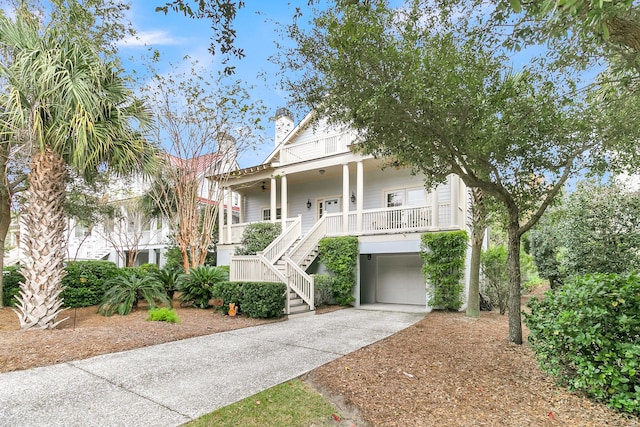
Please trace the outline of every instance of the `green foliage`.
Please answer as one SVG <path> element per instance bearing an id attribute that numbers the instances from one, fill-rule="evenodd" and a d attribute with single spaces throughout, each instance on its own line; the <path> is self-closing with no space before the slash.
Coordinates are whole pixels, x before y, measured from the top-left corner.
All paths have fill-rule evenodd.
<path id="1" fill-rule="evenodd" d="M 579 183 L 575 191 L 564 199 L 563 204 L 541 219 L 540 223 L 531 232 L 531 249 L 541 276 L 548 279 L 554 288 L 567 277 L 592 273 L 624 273 L 640 269 L 640 192 L 630 192 L 615 184 L 604 185 L 590 180 Z"/>
<path id="2" fill-rule="evenodd" d="M 605 186 L 586 181 L 578 186 L 577 190 L 569 196 L 565 206 L 566 211 L 564 224 L 561 230 L 562 236 L 562 244 L 567 250 L 563 262 L 569 275 L 581 275 L 591 273 L 623 273 L 640 269 L 640 192 L 627 192 L 615 184 Z"/>
<path id="3" fill-rule="evenodd" d="M 175 293 L 178 288 L 178 284 L 180 279 L 181 273 L 176 270 L 168 268 L 165 265 L 165 267 L 155 272 L 155 276 L 158 281 L 162 284 L 168 296 L 169 300 L 172 300 Z"/>
<path id="4" fill-rule="evenodd" d="M 314 297 L 315 305 L 319 306 L 332 303 L 334 301 L 333 296 L 333 279 L 330 275 L 324 274 L 315 274 L 314 277 Z"/>
<path id="5" fill-rule="evenodd" d="M 167 248 L 164 254 L 165 258 L 165 263 L 164 267 L 170 270 L 177 271 L 181 273 L 184 272 L 182 254 L 180 250 L 177 246 L 172 246 Z"/>
<path id="6" fill-rule="evenodd" d="M 537 356 L 538 362 L 543 370 L 557 377 L 560 383 L 567 385 L 570 389 L 583 391 L 595 399 L 605 402 L 615 409 L 640 415 L 640 315 L 640 276 L 634 273 L 621 275 L 609 274 L 596 274 L 576 277 L 570 280 L 561 288 L 546 293 L 542 302 L 534 298 L 528 304 L 531 314 L 525 314 L 525 321 L 530 330 L 529 341 Z"/>
<path id="7" fill-rule="evenodd" d="M 180 319 L 175 310 L 167 307 L 162 307 L 158 308 L 151 308 L 149 311 L 149 315 L 147 319 L 149 321 L 163 321 L 169 323 L 180 323 Z"/>
<path id="8" fill-rule="evenodd" d="M 431 286 L 429 305 L 436 308 L 454 311 L 459 310 L 462 304 L 461 294 L 464 288 L 462 281 L 464 273 L 464 266 L 466 250 L 468 245 L 468 236 L 466 231 L 454 231 L 450 232 L 426 233 L 422 235 L 421 256 L 424 262 L 423 271 L 426 280 Z"/>
<path id="9" fill-rule="evenodd" d="M 241 246 L 236 249 L 235 255 L 253 255 L 263 250 L 281 234 L 281 224 L 279 223 L 262 222 L 250 224 L 245 228 L 241 241 Z"/>
<path id="10" fill-rule="evenodd" d="M 20 288 L 20 284 L 24 279 L 20 271 L 20 266 L 8 266 L 3 268 L 3 305 L 7 307 L 14 306 L 17 302 L 16 296 L 17 298 Z"/>
<path id="11" fill-rule="evenodd" d="M 285 306 L 286 292 L 286 284 L 277 282 L 273 283 L 267 282 L 245 282 L 242 286 L 242 295 L 240 303 L 243 313 L 252 318 L 271 318 L 283 315 Z"/>
<path id="12" fill-rule="evenodd" d="M 224 281 L 217 284 L 214 288 L 212 298 L 219 298 L 223 300 L 223 305 L 222 309 L 225 314 L 227 314 L 229 310 L 229 303 L 235 303 L 237 307 L 241 306 L 241 301 L 243 297 L 243 289 L 244 282 L 232 282 Z"/>
<path id="13" fill-rule="evenodd" d="M 228 270 L 223 269 L 216 267 L 202 265 L 190 269 L 188 274 L 181 275 L 177 287 L 180 292 L 180 302 L 183 304 L 190 303 L 197 307 L 205 309 L 209 306 L 209 300 L 213 298 L 214 290 L 214 286 L 221 282 L 228 280 Z"/>
<path id="14" fill-rule="evenodd" d="M 121 270 L 113 263 L 109 261 L 98 260 L 94 261 L 69 261 L 65 267 L 66 275 L 62 280 L 62 285 L 63 289 L 61 296 L 66 307 L 84 307 L 100 304 L 106 291 L 105 283 L 121 274 Z"/>
<path id="15" fill-rule="evenodd" d="M 564 219 L 564 210 L 560 208 L 552 208 L 542 217 L 533 229 L 529 233 L 529 248 L 541 277 L 548 279 L 551 287 L 554 288 L 561 286 L 567 276 L 566 269 L 562 266 L 563 252 L 562 247 L 561 226 Z"/>
<path id="16" fill-rule="evenodd" d="M 319 256 L 321 261 L 333 275 L 332 284 L 333 296 L 338 304 L 345 305 L 352 303 L 355 299 L 353 295 L 353 289 L 356 283 L 356 269 L 358 253 L 358 238 L 352 236 L 324 238 L 319 241 Z"/>
<path id="17" fill-rule="evenodd" d="M 103 315 L 110 316 L 117 312 L 121 315 L 126 315 L 130 313 L 133 307 L 137 305 L 138 301 L 142 299 L 146 300 L 149 304 L 151 308 L 155 308 L 156 302 L 166 305 L 171 305 L 166 295 L 163 285 L 150 275 L 141 278 L 132 271 L 124 271 L 123 273 L 108 281 L 104 284 L 109 287 L 99 307 L 99 313 Z"/>
<path id="18" fill-rule="evenodd" d="M 322 395 L 299 379 L 295 379 L 275 386 L 259 393 L 205 415 L 186 425 L 190 427 L 234 427 L 238 426 L 257 427 L 308 426 L 325 426 L 338 425 L 332 416 L 336 414 L 342 417 L 339 411 Z M 264 402 L 258 405 L 257 402 Z"/>
<path id="19" fill-rule="evenodd" d="M 500 314 L 505 314 L 507 307 L 509 292 L 509 286 L 507 262 L 507 248 L 502 245 L 491 247 L 481 254 L 482 285 L 484 291 L 490 299 L 493 305 L 499 306 Z"/>

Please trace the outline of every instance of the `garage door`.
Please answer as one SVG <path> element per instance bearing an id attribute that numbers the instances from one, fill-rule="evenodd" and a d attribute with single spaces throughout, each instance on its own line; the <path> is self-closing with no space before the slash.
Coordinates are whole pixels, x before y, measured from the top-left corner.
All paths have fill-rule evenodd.
<path id="1" fill-rule="evenodd" d="M 377 302 L 384 303 L 409 304 L 422 305 L 426 305 L 426 293 L 422 268 L 422 260 L 419 255 L 414 254 L 408 255 L 398 254 L 400 255 L 379 255 L 376 257 L 377 261 L 377 286 L 376 290 Z"/>

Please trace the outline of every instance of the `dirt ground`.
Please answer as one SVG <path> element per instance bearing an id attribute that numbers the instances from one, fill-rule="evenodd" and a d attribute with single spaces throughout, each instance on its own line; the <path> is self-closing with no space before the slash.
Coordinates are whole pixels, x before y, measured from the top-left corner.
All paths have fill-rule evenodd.
<path id="1" fill-rule="evenodd" d="M 357 420 L 352 425 L 394 426 L 640 426 L 640 419 L 623 416 L 582 396 L 571 393 L 557 386 L 537 368 L 532 351 L 525 345 L 520 346 L 507 343 L 507 318 L 494 312 L 483 312 L 480 319 L 471 319 L 460 313 L 433 312 L 413 326 L 390 337 L 325 365 L 304 376 L 305 381 L 333 400 L 350 409 L 349 419 Z M 101 317 L 94 306 L 65 312 L 69 318 L 60 329 L 52 331 L 20 331 L 16 315 L 8 308 L 0 309 L 0 373 L 86 358 L 96 355 L 266 323 L 241 316 L 230 317 L 195 308 L 176 308 L 182 321 L 179 325 L 146 321 L 146 308 L 135 309 L 129 316 Z"/>

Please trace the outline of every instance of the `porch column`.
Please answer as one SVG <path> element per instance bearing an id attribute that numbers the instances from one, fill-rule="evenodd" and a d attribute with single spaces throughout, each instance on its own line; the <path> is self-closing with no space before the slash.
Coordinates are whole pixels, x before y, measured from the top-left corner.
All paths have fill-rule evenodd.
<path id="1" fill-rule="evenodd" d="M 221 244 L 227 243 L 227 239 L 225 239 L 225 235 L 224 230 L 225 230 L 224 223 L 224 194 L 225 189 L 223 189 L 222 196 L 218 202 L 218 234 L 219 232 L 218 241 Z"/>
<path id="2" fill-rule="evenodd" d="M 286 175 L 282 175 L 281 180 L 281 210 L 282 230 L 284 230 L 286 226 L 287 217 L 288 203 L 288 194 L 287 179 Z"/>
<path id="3" fill-rule="evenodd" d="M 348 215 L 350 206 L 349 183 L 349 166 L 345 163 L 343 166 L 343 201 L 342 205 L 343 223 L 343 231 L 346 235 L 349 231 L 348 220 Z"/>
<path id="4" fill-rule="evenodd" d="M 459 187 L 459 180 L 457 175 L 450 175 L 450 183 L 451 205 L 450 207 L 451 211 L 451 222 L 450 226 L 458 226 L 458 221 Z"/>
<path id="5" fill-rule="evenodd" d="M 276 180 L 275 178 L 271 178 L 270 183 L 270 220 L 271 222 L 275 222 L 277 217 L 277 213 L 276 190 Z"/>
<path id="6" fill-rule="evenodd" d="M 439 186 L 436 186 L 432 192 L 432 227 L 436 228 L 437 230 L 439 227 Z"/>
<path id="7" fill-rule="evenodd" d="M 228 188 L 224 189 L 226 190 L 227 208 L 227 222 L 226 226 L 227 234 L 227 238 L 229 242 L 231 241 L 232 231 L 231 233 L 232 220 L 233 216 L 232 213 L 233 205 L 232 192 L 231 188 L 226 187 Z"/>
<path id="8" fill-rule="evenodd" d="M 363 181 L 363 164 L 361 159 L 356 163 L 357 167 L 356 188 L 356 203 L 357 215 L 356 213 L 357 221 L 357 232 L 362 232 L 363 203 L 364 188 Z"/>

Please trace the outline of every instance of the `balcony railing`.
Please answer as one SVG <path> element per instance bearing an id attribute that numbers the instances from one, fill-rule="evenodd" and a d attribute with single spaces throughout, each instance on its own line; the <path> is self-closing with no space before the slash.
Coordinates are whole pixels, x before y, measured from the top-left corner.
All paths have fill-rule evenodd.
<path id="1" fill-rule="evenodd" d="M 348 145 L 351 143 L 352 137 L 350 133 L 345 133 L 301 143 L 288 145 L 282 148 L 280 155 L 280 161 L 283 165 L 310 160 L 346 152 L 348 151 Z"/>

